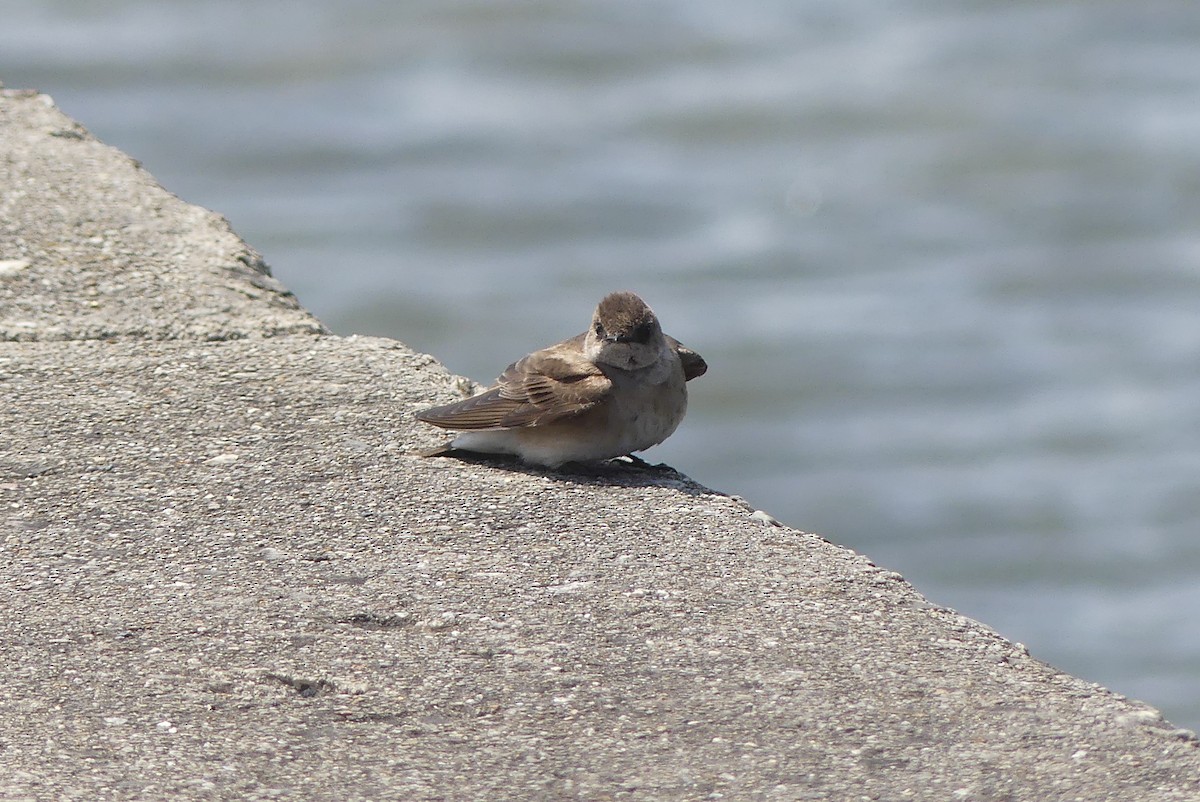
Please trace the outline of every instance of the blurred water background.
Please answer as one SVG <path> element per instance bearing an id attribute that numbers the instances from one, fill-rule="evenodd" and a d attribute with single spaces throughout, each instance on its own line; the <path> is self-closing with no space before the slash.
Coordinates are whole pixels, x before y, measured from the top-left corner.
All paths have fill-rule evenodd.
<path id="1" fill-rule="evenodd" d="M 47 92 L 102 139 L 137 157 L 174 193 L 225 214 L 289 287 L 336 332 L 387 335 L 439 356 L 453 371 L 488 381 L 513 357 L 581 331 L 596 300 L 614 288 L 641 292 L 672 333 L 707 357 L 711 373 L 693 385 L 690 417 L 673 439 L 648 455 L 901 572 L 932 599 L 988 623 L 1050 663 L 1161 707 L 1179 726 L 1200 727 L 1200 5 L 1193 0 L 993 0 L 986 2 L 831 0 L 405 0 L 167 0 L 0 2 L 0 81 Z"/>

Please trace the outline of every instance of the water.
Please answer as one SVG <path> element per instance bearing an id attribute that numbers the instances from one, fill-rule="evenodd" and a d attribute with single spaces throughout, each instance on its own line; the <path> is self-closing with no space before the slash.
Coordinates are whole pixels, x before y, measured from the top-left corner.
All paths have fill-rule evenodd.
<path id="1" fill-rule="evenodd" d="M 138 158 L 176 194 L 226 214 L 305 303 L 338 332 L 390 335 L 439 356 L 455 371 L 487 381 L 514 357 L 582 330 L 594 301 L 614 288 L 639 290 L 673 333 L 710 361 L 681 432 L 650 455 L 899 570 L 931 598 L 988 623 L 1058 666 L 1159 706 L 1179 725 L 1200 727 L 1200 109 L 1200 9 L 1192 0 L 1039 2 L 717 2 L 711 0 L 311 2 L 251 0 L 0 3 L 0 81 L 46 91 L 99 136 Z"/>

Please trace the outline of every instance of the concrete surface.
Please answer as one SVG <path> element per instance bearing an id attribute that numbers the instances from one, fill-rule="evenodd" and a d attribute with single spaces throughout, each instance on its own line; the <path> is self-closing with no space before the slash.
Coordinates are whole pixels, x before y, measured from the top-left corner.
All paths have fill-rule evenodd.
<path id="1" fill-rule="evenodd" d="M 0 594 L 0 799 L 93 800 L 223 799 L 412 800 L 1199 800 L 1200 754 L 1195 737 L 1164 722 L 1156 711 L 1050 667 L 976 622 L 928 602 L 898 576 L 816 536 L 794 530 L 679 475 L 612 466 L 571 474 L 409 455 L 441 437 L 413 421 L 414 409 L 457 397 L 461 385 L 432 359 L 389 340 L 328 336 L 219 217 L 171 197 L 127 157 L 100 144 L 41 96 L 8 91 L 0 100 Z"/>

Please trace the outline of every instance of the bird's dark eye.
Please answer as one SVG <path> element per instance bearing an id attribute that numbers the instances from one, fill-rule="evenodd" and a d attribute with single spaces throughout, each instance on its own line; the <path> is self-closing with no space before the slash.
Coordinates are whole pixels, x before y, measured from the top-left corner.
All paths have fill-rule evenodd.
<path id="1" fill-rule="evenodd" d="M 603 338 L 605 334 L 603 326 L 598 320 L 593 327 L 594 333 L 599 337 Z"/>
<path id="2" fill-rule="evenodd" d="M 637 326 L 632 333 L 632 339 L 639 343 L 647 343 L 650 338 L 652 331 L 650 324 L 645 323 Z"/>

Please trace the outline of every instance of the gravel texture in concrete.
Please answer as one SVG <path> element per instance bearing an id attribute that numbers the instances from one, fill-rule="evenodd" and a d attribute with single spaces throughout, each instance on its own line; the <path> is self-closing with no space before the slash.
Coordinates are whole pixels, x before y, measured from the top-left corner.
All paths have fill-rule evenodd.
<path id="1" fill-rule="evenodd" d="M 895 573 L 674 473 L 614 464 L 557 473 L 497 462 L 415 457 L 443 435 L 413 421 L 415 409 L 458 397 L 465 385 L 430 358 L 387 339 L 330 337 L 215 214 L 181 203 L 121 153 L 100 144 L 39 94 L 4 92 L 0 102 L 0 439 L 0 799 L 609 800 L 1199 800 L 1200 748 L 1150 708 L 1053 669 L 980 624 L 927 601 Z"/>

